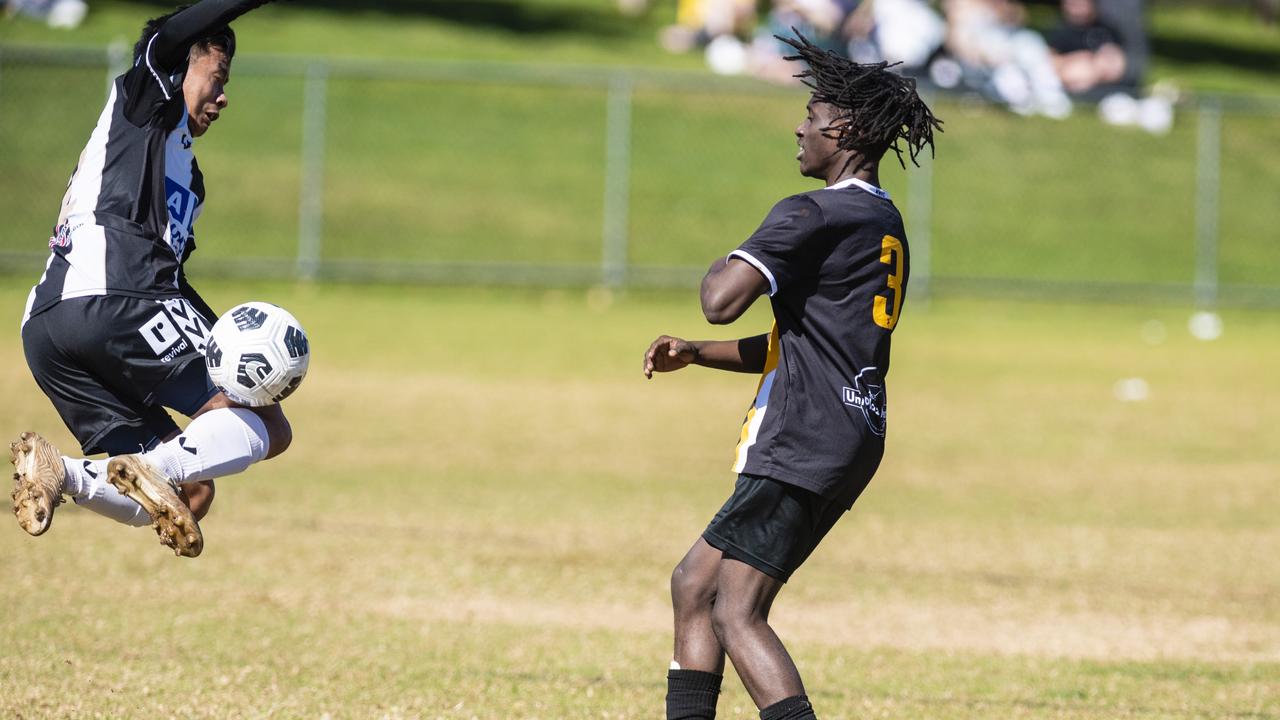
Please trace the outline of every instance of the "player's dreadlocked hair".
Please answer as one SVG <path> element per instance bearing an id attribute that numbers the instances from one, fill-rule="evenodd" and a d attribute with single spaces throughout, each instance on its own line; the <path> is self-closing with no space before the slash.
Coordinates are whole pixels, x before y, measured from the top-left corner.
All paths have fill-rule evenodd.
<path id="1" fill-rule="evenodd" d="M 802 60 L 809 67 L 795 76 L 811 89 L 814 99 L 839 108 L 842 122 L 829 129 L 838 132 L 838 148 L 857 152 L 866 161 L 876 161 L 891 148 L 905 169 L 905 163 L 898 140 L 906 140 L 909 159 L 918 166 L 917 157 L 927 144 L 932 155 L 934 148 L 933 132 L 942 130 L 942 124 L 917 94 L 915 81 L 889 71 L 890 64 L 886 62 L 861 64 L 816 46 L 793 28 L 796 38 L 774 37 L 796 49 L 797 55 L 787 56 L 785 60 Z"/>

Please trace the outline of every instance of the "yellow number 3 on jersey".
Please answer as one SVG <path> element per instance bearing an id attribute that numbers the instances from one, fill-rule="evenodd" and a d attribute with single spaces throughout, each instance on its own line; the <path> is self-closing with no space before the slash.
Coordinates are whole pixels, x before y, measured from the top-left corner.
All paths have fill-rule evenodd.
<path id="1" fill-rule="evenodd" d="M 882 253 L 879 262 L 892 266 L 894 271 L 887 277 L 887 289 L 892 292 L 892 305 L 890 310 L 890 299 L 882 295 L 877 295 L 874 300 L 873 317 L 876 324 L 891 331 L 896 326 L 901 308 L 902 290 L 904 267 L 904 255 L 901 241 L 887 234 L 882 241 Z"/>

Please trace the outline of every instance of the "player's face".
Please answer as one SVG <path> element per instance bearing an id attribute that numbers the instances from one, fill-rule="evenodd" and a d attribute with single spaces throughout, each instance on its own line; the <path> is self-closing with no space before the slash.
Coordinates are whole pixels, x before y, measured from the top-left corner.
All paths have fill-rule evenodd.
<path id="1" fill-rule="evenodd" d="M 806 117 L 797 127 L 795 131 L 799 148 L 796 158 L 800 164 L 800 171 L 803 176 L 827 180 L 831 169 L 841 153 L 837 143 L 838 136 L 831 126 L 837 122 L 835 108 L 830 104 L 811 99 L 806 108 Z"/>
<path id="2" fill-rule="evenodd" d="M 206 132 L 211 124 L 216 121 L 227 104 L 225 87 L 229 81 L 229 60 L 221 49 L 212 47 L 205 51 L 197 47 L 192 52 L 187 73 L 183 83 L 183 91 L 189 117 L 189 129 L 193 137 L 200 137 Z"/>

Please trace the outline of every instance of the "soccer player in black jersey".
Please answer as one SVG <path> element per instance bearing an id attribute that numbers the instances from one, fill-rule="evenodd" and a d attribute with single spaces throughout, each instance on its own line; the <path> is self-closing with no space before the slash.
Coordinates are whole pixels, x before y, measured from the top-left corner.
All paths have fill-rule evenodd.
<path id="1" fill-rule="evenodd" d="M 798 75 L 812 91 L 805 118 L 795 130 L 801 175 L 823 181 L 826 188 L 789 197 L 776 204 L 757 231 L 727 257 L 716 259 L 701 284 L 701 305 L 708 322 L 723 325 L 737 320 L 762 294 L 770 297 L 775 320 L 771 333 L 732 341 L 691 341 L 664 335 L 652 342 L 642 360 L 645 377 L 694 365 L 763 375 L 742 429 L 734 470 L 739 474 L 733 493 L 673 572 L 671 584 L 675 626 L 674 657 L 668 677 L 667 719 L 713 719 L 727 653 L 764 720 L 815 719 L 796 666 L 767 620 L 777 592 L 864 489 L 881 461 L 886 427 L 886 389 L 891 335 L 902 309 L 909 268 L 908 248 L 900 214 L 879 184 L 878 163 L 891 148 L 902 163 L 902 141 L 913 162 L 941 126 L 915 92 L 914 82 L 889 71 L 885 63 L 862 65 L 820 49 L 801 37 L 787 40 L 808 67 Z"/>
<path id="2" fill-rule="evenodd" d="M 269 0 L 204 0 L 147 22 L 135 49 L 133 66 L 113 82 L 107 103 L 73 173 L 50 244 L 51 254 L 44 273 L 29 297 L 21 326 L 24 352 L 31 371 L 86 454 L 107 453 L 107 460 L 62 457 L 43 437 L 28 431 L 10 446 L 16 471 L 12 505 L 20 526 L 34 536 L 45 532 L 65 494 L 82 506 L 129 525 L 153 524 L 162 541 L 180 555 L 198 556 L 204 543 L 198 522 L 213 500 L 213 479 L 244 470 L 253 462 L 280 454 L 291 442 L 291 429 L 280 407 L 240 408 L 211 384 L 203 364 L 204 348 L 214 313 L 188 283 L 182 266 L 195 247 L 193 225 L 203 205 L 205 188 L 192 148 L 227 107 L 226 87 L 235 50 L 235 35 L 227 23 Z M 194 418 L 182 434 L 165 407 Z"/>

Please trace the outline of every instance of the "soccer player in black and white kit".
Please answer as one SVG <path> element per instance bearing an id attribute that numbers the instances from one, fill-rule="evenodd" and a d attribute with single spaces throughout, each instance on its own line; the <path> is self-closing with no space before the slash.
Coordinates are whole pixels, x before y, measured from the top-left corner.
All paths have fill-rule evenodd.
<path id="1" fill-rule="evenodd" d="M 900 214 L 878 182 L 878 161 L 891 148 L 902 162 L 901 140 L 913 161 L 941 125 L 918 96 L 913 82 L 889 71 L 884 64 L 861 65 L 822 50 L 802 38 L 787 41 L 809 67 L 798 75 L 812 91 L 805 120 L 796 128 L 801 174 L 825 182 L 826 188 L 786 198 L 774 206 L 757 231 L 737 249 L 715 261 L 702 282 L 701 305 L 711 324 L 732 323 L 762 294 L 770 297 L 775 320 L 771 333 L 732 341 L 691 341 L 664 335 L 654 340 L 643 357 L 645 376 L 695 365 L 763 375 L 742 429 L 733 471 L 739 474 L 734 491 L 672 574 L 671 585 L 675 626 L 674 658 L 668 676 L 667 719 L 713 719 L 727 653 L 764 720 L 799 720 L 816 718 L 795 665 L 767 620 L 778 591 L 865 488 L 881 461 L 886 429 L 886 390 L 891 334 L 900 317 L 909 271 L 908 247 Z"/>
<path id="2" fill-rule="evenodd" d="M 246 408 L 237 405 L 210 384 L 202 355 L 214 314 L 188 283 L 182 266 L 195 247 L 193 226 L 203 207 L 205 188 L 192 148 L 227 106 L 226 86 L 237 44 L 229 22 L 269 0 L 204 0 L 148 22 L 135 49 L 133 66 L 114 81 L 106 105 L 72 175 L 50 243 L 51 253 L 45 272 L 29 296 L 20 329 L 26 358 L 33 375 L 87 455 L 105 453 L 112 457 L 96 460 L 65 457 L 37 433 L 26 432 L 10 446 L 16 471 L 12 506 L 22 528 L 34 536 L 45 532 L 65 494 L 84 507 L 128 525 L 153 524 L 162 542 L 183 556 L 197 556 L 204 545 L 199 523 L 213 499 L 213 479 L 245 470 L 251 463 L 281 454 L 291 442 L 291 429 L 280 407 Z M 165 407 L 194 419 L 181 434 Z"/>

